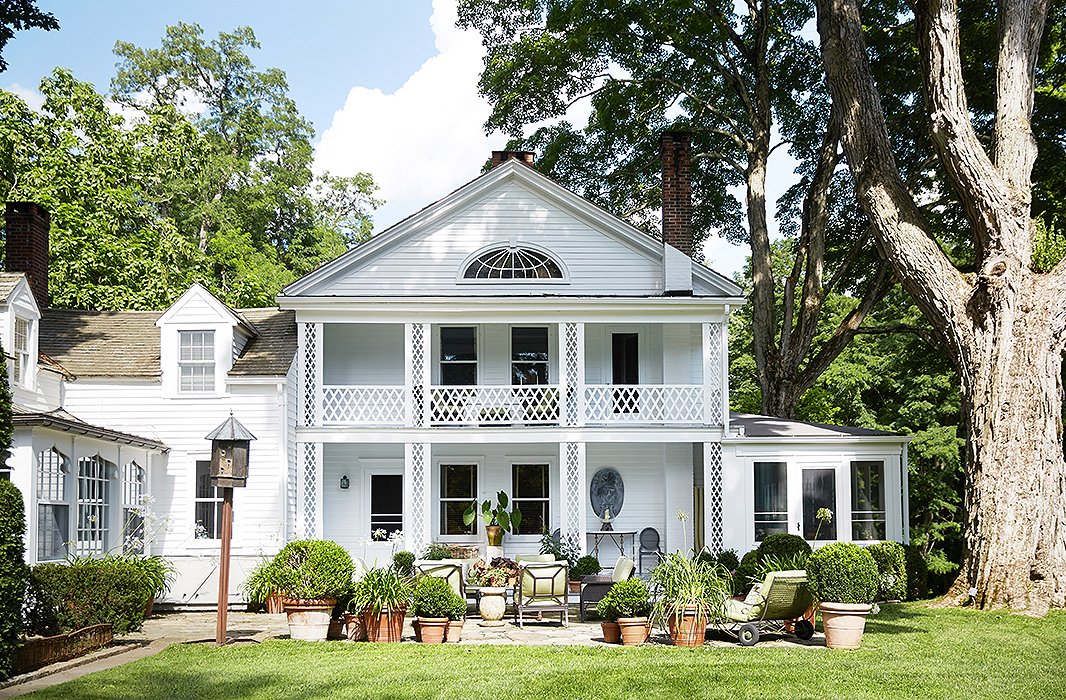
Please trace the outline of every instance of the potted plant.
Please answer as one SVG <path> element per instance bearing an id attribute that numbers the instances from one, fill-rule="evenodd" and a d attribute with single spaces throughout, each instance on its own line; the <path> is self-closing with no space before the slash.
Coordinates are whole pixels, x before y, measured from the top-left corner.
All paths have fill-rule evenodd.
<path id="1" fill-rule="evenodd" d="M 129 554 L 122 557 L 134 566 L 140 573 L 143 583 L 146 599 L 144 618 L 151 617 L 155 601 L 169 590 L 170 583 L 174 570 L 168 561 L 157 555 L 145 555 Z"/>
<path id="2" fill-rule="evenodd" d="M 267 613 L 272 614 L 284 613 L 284 596 L 279 593 L 278 576 L 272 558 L 264 558 L 251 571 L 242 584 L 243 591 L 250 604 L 254 606 L 265 606 Z"/>
<path id="3" fill-rule="evenodd" d="M 332 541 L 318 540 L 299 540 L 288 543 L 274 558 L 271 567 L 277 588 L 285 597 L 285 606 L 291 638 L 312 641 L 321 641 L 327 638 L 332 612 L 338 598 L 350 590 L 354 566 L 350 556 L 344 548 Z"/>
<path id="4" fill-rule="evenodd" d="M 461 636 L 467 611 L 467 602 L 462 597 L 453 594 L 450 608 L 448 610 L 448 622 L 445 631 L 444 643 L 457 643 L 461 640 Z"/>
<path id="5" fill-rule="evenodd" d="M 718 568 L 709 562 L 674 552 L 664 557 L 652 574 L 652 580 L 658 602 L 653 611 L 660 625 L 668 628 L 672 643 L 678 646 L 702 646 L 708 621 L 720 618 L 724 600 L 732 593 L 728 577 L 719 576 Z"/>
<path id="6" fill-rule="evenodd" d="M 649 616 L 651 609 L 649 591 L 645 583 L 638 578 L 631 578 L 614 584 L 605 597 L 611 599 L 610 606 L 616 615 L 621 640 L 624 645 L 636 645 L 644 643 L 650 636 Z"/>
<path id="7" fill-rule="evenodd" d="M 615 597 L 611 594 L 612 588 L 596 605 L 596 614 L 601 620 L 601 627 L 604 643 L 615 644 L 621 642 L 620 630 L 618 622 L 618 613 Z"/>
<path id="8" fill-rule="evenodd" d="M 369 641 L 374 642 L 399 642 L 402 637 L 403 620 L 411 597 L 412 583 L 410 578 L 402 575 L 393 568 L 373 568 L 356 584 L 352 602 L 350 607 L 361 614 Z"/>
<path id="9" fill-rule="evenodd" d="M 443 643 L 450 616 L 455 607 L 454 599 L 458 598 L 445 579 L 429 576 L 424 576 L 418 580 L 414 586 L 412 598 L 413 611 L 417 618 L 421 636 L 420 641 L 424 643 Z"/>
<path id="10" fill-rule="evenodd" d="M 504 533 L 508 530 L 517 530 L 521 522 L 521 512 L 516 508 L 508 512 L 509 499 L 504 491 L 499 491 L 497 495 L 497 502 L 495 507 L 491 507 L 491 500 L 486 500 L 481 504 L 480 511 L 476 500 L 471 503 L 463 513 L 464 524 L 469 526 L 476 518 L 480 514 L 486 526 L 486 534 L 489 546 L 502 546 Z"/>
<path id="11" fill-rule="evenodd" d="M 826 646 L 831 648 L 856 649 L 860 646 L 866 618 L 877 595 L 879 585 L 877 565 L 868 551 L 852 543 L 840 542 L 817 549 L 809 558 L 807 564 L 808 586 L 819 603 L 826 640 Z"/>
<path id="12" fill-rule="evenodd" d="M 579 558 L 575 564 L 569 570 L 569 578 L 570 592 L 575 593 L 581 593 L 581 581 L 585 576 L 598 574 L 602 568 L 598 559 L 590 554 Z"/>

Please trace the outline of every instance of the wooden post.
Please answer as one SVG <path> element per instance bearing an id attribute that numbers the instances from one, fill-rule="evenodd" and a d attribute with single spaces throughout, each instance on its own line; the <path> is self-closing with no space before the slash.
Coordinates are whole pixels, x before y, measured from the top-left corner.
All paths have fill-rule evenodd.
<path id="1" fill-rule="evenodd" d="M 223 501 L 221 533 L 221 550 L 219 566 L 218 601 L 218 606 L 216 630 L 216 644 L 222 647 L 226 642 L 226 635 L 228 611 L 228 598 L 230 563 L 230 543 L 232 532 L 233 510 L 233 488 L 222 488 Z"/>

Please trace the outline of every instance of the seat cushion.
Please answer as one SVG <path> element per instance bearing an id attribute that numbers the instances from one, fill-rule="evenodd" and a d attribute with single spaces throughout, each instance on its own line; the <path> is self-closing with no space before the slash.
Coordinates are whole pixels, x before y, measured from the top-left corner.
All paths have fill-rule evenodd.
<path id="1" fill-rule="evenodd" d="M 752 616 L 753 607 L 745 601 L 738 601 L 734 599 L 726 599 L 724 612 L 727 619 L 737 622 L 747 622 L 754 618 Z"/>
<path id="2" fill-rule="evenodd" d="M 617 561 L 611 576 L 612 581 L 617 582 L 625 581 L 630 578 L 635 568 L 634 562 L 629 558 L 622 556 Z"/>
<path id="3" fill-rule="evenodd" d="M 515 562 L 519 564 L 526 563 L 552 563 L 556 561 L 555 556 L 551 554 L 521 554 L 516 556 Z"/>

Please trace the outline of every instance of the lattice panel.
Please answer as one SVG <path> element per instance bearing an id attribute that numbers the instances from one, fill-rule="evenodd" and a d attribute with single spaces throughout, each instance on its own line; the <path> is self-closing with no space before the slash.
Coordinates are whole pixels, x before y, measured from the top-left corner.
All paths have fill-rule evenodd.
<path id="1" fill-rule="evenodd" d="M 316 324 L 310 323 L 302 324 L 304 341 L 303 346 L 303 356 L 301 361 L 303 384 L 303 410 L 304 426 L 317 426 L 318 403 L 317 380 L 317 349 L 318 341 Z"/>
<path id="2" fill-rule="evenodd" d="M 429 511 L 429 467 L 430 445 L 426 443 L 412 443 L 410 451 L 410 464 L 408 465 L 406 477 L 409 481 L 411 498 L 410 509 L 410 519 L 408 541 L 413 551 L 419 552 L 428 544 L 427 537 L 431 515 Z"/>
<path id="3" fill-rule="evenodd" d="M 318 445 L 314 443 L 303 443 L 303 456 L 301 494 L 301 500 L 303 511 L 303 520 L 302 525 L 304 538 L 312 538 L 317 536 L 317 486 L 318 464 Z"/>
<path id="4" fill-rule="evenodd" d="M 410 359 L 412 382 L 412 397 L 413 423 L 415 427 L 425 427 L 425 408 L 426 388 L 423 384 L 427 360 L 425 329 L 424 324 L 416 323 L 411 326 L 411 355 Z"/>
<path id="5" fill-rule="evenodd" d="M 432 416 L 433 425 L 507 425 L 558 424 L 560 409 L 560 388 L 552 385 L 525 385 L 521 386 L 452 386 L 431 388 Z"/>
<path id="6" fill-rule="evenodd" d="M 704 325 L 704 344 L 706 355 L 704 364 L 705 384 L 708 389 L 708 401 L 711 405 L 709 413 L 710 423 L 716 425 L 724 425 L 724 412 L 728 410 L 723 401 L 724 388 L 723 383 L 724 370 L 727 362 L 726 343 L 726 325 L 722 323 L 709 323 Z"/>
<path id="7" fill-rule="evenodd" d="M 582 360 L 577 323 L 569 322 L 563 325 L 564 341 L 563 374 L 563 382 L 566 392 L 565 425 L 577 425 L 579 418 L 579 408 L 578 401 Z"/>
<path id="8" fill-rule="evenodd" d="M 405 420 L 405 412 L 406 388 L 402 386 L 324 386 L 323 391 L 323 412 L 322 421 L 326 424 L 403 425 Z"/>
<path id="9" fill-rule="evenodd" d="M 582 462 L 579 443 L 569 442 L 564 445 L 563 473 L 564 509 L 564 521 L 563 533 L 572 546 L 580 549 L 582 544 L 581 537 L 581 519 L 584 491 Z"/>
<path id="10" fill-rule="evenodd" d="M 681 424 L 702 424 L 703 415 L 704 387 L 696 385 L 588 385 L 585 390 L 586 423 L 597 424 L 636 423 Z"/>
<path id="11" fill-rule="evenodd" d="M 705 517 L 709 518 L 710 528 L 710 538 L 709 547 L 712 552 L 720 552 L 723 545 L 723 464 L 722 447 L 720 443 L 711 443 L 707 452 L 710 467 L 708 472 L 709 480 L 705 487 L 708 491 L 710 503 L 710 509 Z"/>

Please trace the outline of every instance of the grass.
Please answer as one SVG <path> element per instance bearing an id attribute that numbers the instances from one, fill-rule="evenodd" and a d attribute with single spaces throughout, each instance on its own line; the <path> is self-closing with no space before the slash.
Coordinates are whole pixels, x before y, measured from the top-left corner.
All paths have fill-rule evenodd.
<path id="1" fill-rule="evenodd" d="M 559 698 L 676 698 L 680 697 L 787 698 L 1063 698 L 1066 694 L 1066 611 L 1055 612 L 1040 620 L 1005 613 L 931 609 L 919 604 L 883 606 L 881 613 L 869 620 L 862 650 L 850 652 L 813 647 L 706 647 L 692 650 L 660 646 L 628 648 L 388 645 L 270 641 L 260 645 L 217 648 L 201 645 L 173 646 L 160 654 L 43 691 L 31 697 L 70 700 L 164 698 L 168 700 L 223 698 Z"/>

